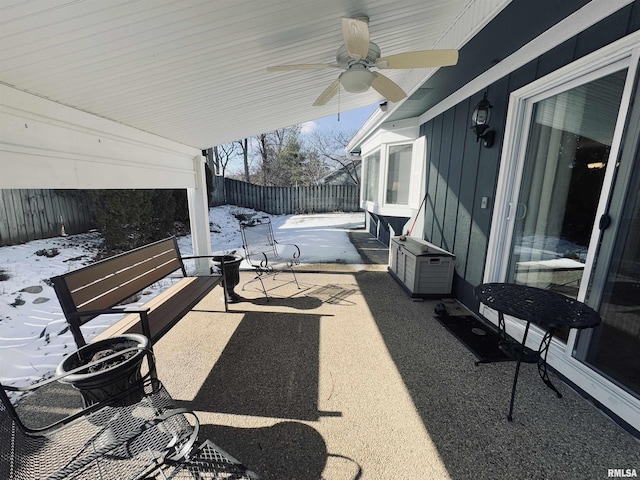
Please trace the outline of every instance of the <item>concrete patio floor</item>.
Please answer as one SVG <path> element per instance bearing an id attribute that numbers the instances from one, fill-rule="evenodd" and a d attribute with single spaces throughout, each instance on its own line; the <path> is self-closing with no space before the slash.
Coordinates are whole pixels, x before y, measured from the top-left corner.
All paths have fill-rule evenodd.
<path id="1" fill-rule="evenodd" d="M 514 366 L 513 362 L 474 366 L 475 357 L 432 316 L 437 301 L 412 301 L 385 270 L 385 249 L 374 246 L 365 265 L 317 265 L 298 275 L 301 288 L 269 279 L 267 283 L 272 298 L 266 302 L 256 282 L 242 287 L 254 276 L 242 271 L 240 284 L 236 289 L 247 301 L 231 305 L 229 313 L 222 313 L 221 289 L 215 289 L 155 345 L 158 374 L 172 396 L 182 404 L 196 411 L 202 423 L 201 432 L 263 476 L 264 480 L 423 479 L 608 479 L 608 468 L 640 468 L 640 443 L 557 378 L 552 377 L 564 397 L 559 400 L 540 380 L 535 365 L 522 365 L 512 424 L 506 420 Z M 285 281 L 292 277 L 282 273 L 278 278 Z"/>

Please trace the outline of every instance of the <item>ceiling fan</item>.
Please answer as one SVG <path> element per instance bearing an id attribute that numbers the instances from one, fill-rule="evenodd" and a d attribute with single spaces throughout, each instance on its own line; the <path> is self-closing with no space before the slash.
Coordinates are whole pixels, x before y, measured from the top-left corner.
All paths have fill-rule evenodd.
<path id="1" fill-rule="evenodd" d="M 381 49 L 374 43 L 370 41 L 368 23 L 368 18 L 348 18 L 342 17 L 342 31 L 344 43 L 337 51 L 335 63 L 323 64 L 301 64 L 272 66 L 267 68 L 269 72 L 304 70 L 317 70 L 329 68 L 336 68 L 345 70 L 322 92 L 313 105 L 318 106 L 325 105 L 338 91 L 341 84 L 346 91 L 353 93 L 363 92 L 372 87 L 389 101 L 397 102 L 406 97 L 406 93 L 393 81 L 377 71 L 371 71 L 374 67 L 378 69 L 406 69 L 434 67 L 455 65 L 458 60 L 458 51 L 454 49 L 414 51 L 381 57 Z"/>

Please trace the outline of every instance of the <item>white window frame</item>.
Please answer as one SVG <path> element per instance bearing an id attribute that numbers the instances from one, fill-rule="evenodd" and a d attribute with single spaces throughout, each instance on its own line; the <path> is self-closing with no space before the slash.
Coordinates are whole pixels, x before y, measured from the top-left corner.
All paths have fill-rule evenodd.
<path id="1" fill-rule="evenodd" d="M 386 208 L 401 208 L 404 210 L 410 205 L 411 195 L 411 191 L 413 190 L 412 179 L 412 174 L 414 166 L 414 157 L 413 153 L 415 146 L 415 141 L 400 141 L 398 142 L 393 142 L 384 144 L 384 169 L 383 166 L 383 162 L 381 162 L 381 170 L 384 180 L 384 184 L 381 190 L 382 196 L 381 200 L 382 200 L 381 204 Z M 388 203 L 386 198 L 387 188 L 387 183 L 389 179 L 389 152 L 391 147 L 400 146 L 404 146 L 406 145 L 411 146 L 411 165 L 408 172 L 409 190 L 407 198 L 407 203 Z"/>
<path id="2" fill-rule="evenodd" d="M 384 125 L 366 142 L 362 146 L 361 154 L 364 159 L 379 150 L 380 154 L 379 187 L 376 201 L 366 200 L 364 195 L 365 187 L 365 182 L 362 183 L 361 196 L 361 207 L 375 214 L 402 217 L 410 217 L 416 213 L 424 187 L 422 184 L 423 174 L 425 167 L 425 138 L 419 136 L 418 117 Z M 412 149 L 411 160 L 411 165 L 409 173 L 409 195 L 407 204 L 392 204 L 386 202 L 386 187 L 388 179 L 389 155 L 389 148 L 397 145 L 411 145 Z"/>
<path id="3" fill-rule="evenodd" d="M 380 146 L 369 151 L 362 155 L 363 163 L 362 161 L 363 168 L 362 177 L 363 179 L 361 189 L 361 206 L 371 211 L 372 207 L 380 202 L 376 201 L 380 198 L 380 173 L 378 170 L 378 191 L 375 195 L 376 200 L 371 200 L 367 199 L 365 193 L 367 193 L 369 176 L 369 158 L 376 153 L 379 153 L 379 169 L 382 164 L 383 148 Z"/>

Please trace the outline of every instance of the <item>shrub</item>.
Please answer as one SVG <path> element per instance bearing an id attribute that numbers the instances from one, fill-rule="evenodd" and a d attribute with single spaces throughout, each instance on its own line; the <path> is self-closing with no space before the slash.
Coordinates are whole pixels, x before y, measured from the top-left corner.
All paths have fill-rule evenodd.
<path id="1" fill-rule="evenodd" d="M 176 193 L 172 190 L 93 190 L 91 194 L 96 214 L 97 221 L 103 236 L 105 249 L 110 252 L 129 250 L 174 234 L 174 223 L 176 208 Z"/>

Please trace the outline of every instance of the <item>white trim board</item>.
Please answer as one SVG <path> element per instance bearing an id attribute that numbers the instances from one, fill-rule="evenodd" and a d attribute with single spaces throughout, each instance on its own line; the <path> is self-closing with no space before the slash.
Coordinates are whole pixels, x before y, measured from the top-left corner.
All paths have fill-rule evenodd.
<path id="1" fill-rule="evenodd" d="M 197 186 L 194 158 L 201 158 L 201 151 L 52 101 L 0 84 L 0 167 L 3 173 L 0 177 L 0 188 L 76 188 L 80 189 L 103 188 L 193 188 Z"/>

